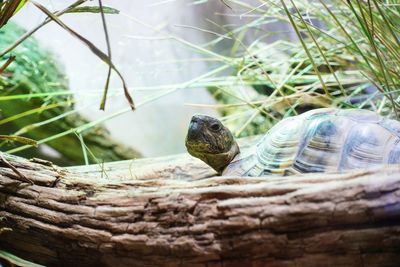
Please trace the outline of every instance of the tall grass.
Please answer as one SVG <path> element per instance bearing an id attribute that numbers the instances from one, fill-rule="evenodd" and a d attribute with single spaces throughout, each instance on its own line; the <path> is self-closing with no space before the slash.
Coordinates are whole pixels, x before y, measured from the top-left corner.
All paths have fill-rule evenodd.
<path id="1" fill-rule="evenodd" d="M 383 115 L 398 118 L 400 73 L 400 47 L 399 43 L 400 19 L 400 7 L 387 1 L 336 0 L 328 1 L 318 0 L 310 2 L 303 0 L 268 0 L 257 6 L 251 6 L 247 1 L 233 0 L 226 2 L 238 16 L 245 18 L 240 25 L 233 27 L 217 25 L 223 32 L 215 35 L 215 39 L 203 45 L 194 44 L 178 37 L 163 33 L 156 26 L 152 29 L 162 38 L 183 44 L 193 51 L 203 55 L 206 62 L 212 61 L 217 66 L 204 74 L 181 84 L 169 84 L 134 89 L 149 91 L 149 96 L 136 106 L 144 105 L 173 92 L 187 88 L 208 87 L 220 103 L 216 105 L 202 105 L 206 108 L 216 108 L 221 111 L 227 124 L 231 126 L 237 136 L 256 134 L 267 130 L 284 117 L 298 114 L 308 109 L 321 107 L 364 108 L 373 110 Z M 264 41 L 276 33 L 268 31 L 269 25 L 278 21 L 284 24 L 290 24 L 297 37 L 296 41 L 284 39 L 271 43 Z M 80 133 L 104 121 L 129 112 L 127 108 L 93 122 L 38 140 L 39 144 L 48 142 L 69 134 Z M 22 98 L 41 97 L 53 98 L 57 95 L 70 95 L 68 91 L 62 90 L 53 92 L 2 97 L 18 97 Z M 89 9 L 79 9 L 81 4 L 88 1 L 80 0 L 64 10 L 53 12 L 58 17 L 69 12 L 90 12 Z M 227 40 L 234 41 L 227 53 L 221 54 L 216 47 Z M 249 43 L 244 41 L 244 36 L 255 31 L 257 36 Z M 147 28 L 153 27 L 124 14 L 119 14 Z M 118 88 L 110 89 L 110 95 L 119 95 L 124 92 Z M 35 122 L 34 127 L 45 127 L 50 121 Z M 26 149 L 27 145 L 7 151 L 14 152 Z M 15 119 L 30 114 L 18 114 Z M 48 23 L 51 19 L 47 19 L 40 27 Z M 192 26 L 189 30 L 202 30 Z M 25 128 L 19 134 L 32 129 Z M 140 38 L 135 35 L 128 38 Z M 69 114 L 60 114 L 60 118 Z M 93 9 L 94 13 L 100 9 Z"/>
<path id="2" fill-rule="evenodd" d="M 247 15 L 252 14 L 247 23 L 226 33 L 243 46 L 240 37 L 245 32 L 258 31 L 258 37 L 246 47 L 241 49 L 243 64 L 239 65 L 231 76 L 244 82 L 237 87 L 217 86 L 210 89 L 225 106 L 219 106 L 226 118 L 227 122 L 234 128 L 236 135 L 246 135 L 263 132 L 283 117 L 293 115 L 308 109 L 317 107 L 364 108 L 373 110 L 383 115 L 398 118 L 399 114 L 400 64 L 400 6 L 377 0 L 362 1 L 358 0 L 309 1 L 301 0 L 268 0 L 258 6 L 250 6 L 247 2 L 232 0 L 237 11 Z M 268 45 L 262 40 L 274 33 L 268 33 L 268 24 L 273 21 L 290 24 L 297 38 L 297 42 L 280 41 Z M 261 33 L 260 28 L 266 30 Z M 216 39 L 213 44 L 220 40 Z"/>

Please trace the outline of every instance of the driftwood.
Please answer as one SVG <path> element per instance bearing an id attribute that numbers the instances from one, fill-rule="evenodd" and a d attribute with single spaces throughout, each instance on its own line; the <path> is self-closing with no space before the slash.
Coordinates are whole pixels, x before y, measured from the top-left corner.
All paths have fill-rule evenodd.
<path id="1" fill-rule="evenodd" d="M 13 229 L 0 234 L 0 248 L 37 263 L 54 266 L 286 266 L 400 266 L 400 166 L 385 166 L 370 170 L 357 171 L 341 174 L 314 174 L 292 177 L 213 177 L 213 171 L 197 160 L 184 155 L 178 156 L 112 163 L 101 166 L 95 165 L 87 167 L 61 168 L 42 161 L 34 162 L 10 156 L 6 158 L 22 173 L 36 184 L 31 186 L 8 167 L 0 168 L 0 217 L 5 217 L 0 226 Z"/>

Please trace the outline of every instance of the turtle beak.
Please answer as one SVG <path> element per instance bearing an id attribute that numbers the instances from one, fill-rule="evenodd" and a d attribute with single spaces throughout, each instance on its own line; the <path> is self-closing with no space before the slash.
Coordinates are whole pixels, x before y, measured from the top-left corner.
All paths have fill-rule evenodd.
<path id="1" fill-rule="evenodd" d="M 194 115 L 196 116 L 193 116 L 189 125 L 189 127 L 187 137 L 188 140 L 197 140 L 200 136 L 201 131 L 203 124 L 202 120 L 198 116 Z"/>

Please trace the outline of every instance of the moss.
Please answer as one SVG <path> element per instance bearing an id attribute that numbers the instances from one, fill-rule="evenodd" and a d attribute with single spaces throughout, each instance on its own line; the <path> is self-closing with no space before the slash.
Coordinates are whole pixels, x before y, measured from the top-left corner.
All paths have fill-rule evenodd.
<path id="1" fill-rule="evenodd" d="M 11 54 L 16 56 L 14 62 L 6 69 L 10 76 L 0 76 L 0 89 L 2 95 L 15 94 L 16 88 L 24 88 L 23 93 L 42 93 L 68 90 L 68 82 L 66 76 L 60 63 L 50 51 L 42 47 L 35 38 L 31 37 L 26 39 L 23 43 L 12 50 Z M 15 42 L 19 37 L 25 33 L 25 30 L 14 23 L 10 22 L 0 30 L 0 51 L 2 51 Z M 67 97 L 63 97 L 57 96 L 56 99 L 48 99 L 55 101 L 66 100 Z M 0 64 L 6 60 L 9 56 L 9 54 L 0 59 Z"/>
<path id="2" fill-rule="evenodd" d="M 34 124 L 58 117 L 73 110 L 73 96 L 68 93 L 68 80 L 62 66 L 53 53 L 46 49 L 34 38 L 29 37 L 9 54 L 0 59 L 0 66 L 8 59 L 11 54 L 17 56 L 14 60 L 0 77 L 0 96 L 35 94 L 44 94 L 40 97 L 32 97 L 0 101 L 2 120 L 28 111 L 32 114 L 14 119 L 7 123 L 0 126 L 0 133 L 5 134 L 14 133 L 25 127 L 30 128 L 25 136 L 36 140 L 40 140 L 75 128 L 89 122 L 78 113 L 72 113 L 39 127 Z M 99 161 L 108 161 L 128 159 L 139 156 L 139 153 L 112 140 L 105 128 L 98 125 L 84 132 L 85 144 Z M 84 162 L 81 144 L 78 138 L 73 133 L 47 142 L 46 143 L 58 151 L 73 164 L 80 164 Z M 25 33 L 24 29 L 14 23 L 10 22 L 0 30 L 0 51 L 3 51 L 16 41 L 19 37 Z M 37 156 L 26 149 L 21 156 Z M 13 146 L 3 144 L 2 152 Z M 55 92 L 64 92 L 68 94 L 54 95 Z M 96 158 L 92 158 L 91 162 L 96 162 Z M 39 112 L 33 112 L 36 108 Z"/>

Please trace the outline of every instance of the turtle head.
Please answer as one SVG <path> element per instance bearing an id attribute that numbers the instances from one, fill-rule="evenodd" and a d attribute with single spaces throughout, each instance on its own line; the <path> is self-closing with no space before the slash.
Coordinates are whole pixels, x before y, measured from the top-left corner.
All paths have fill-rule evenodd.
<path id="1" fill-rule="evenodd" d="M 194 115 L 191 120 L 188 131 L 185 144 L 189 153 L 189 154 L 202 160 L 214 169 L 220 174 L 239 152 L 239 148 L 232 134 L 218 119 L 204 115 Z"/>

